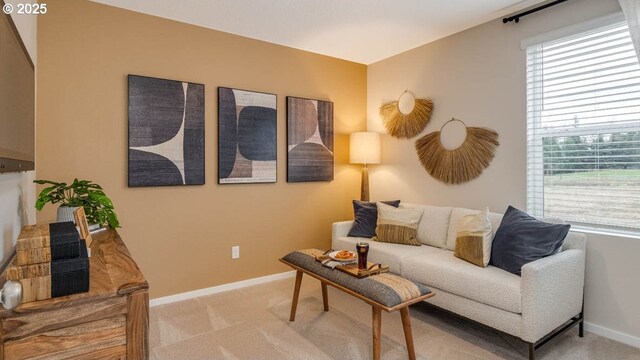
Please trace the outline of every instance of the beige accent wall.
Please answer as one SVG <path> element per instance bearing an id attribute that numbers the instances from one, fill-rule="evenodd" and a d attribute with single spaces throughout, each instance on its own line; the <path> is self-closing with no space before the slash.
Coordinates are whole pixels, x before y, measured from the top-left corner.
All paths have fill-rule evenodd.
<path id="1" fill-rule="evenodd" d="M 36 167 L 39 178 L 69 181 L 76 177 L 95 180 L 103 186 L 114 202 L 123 227 L 120 232 L 150 283 L 152 298 L 288 271 L 277 259 L 293 249 L 330 246 L 331 222 L 352 217 L 351 200 L 359 195 L 359 168 L 348 164 L 348 133 L 363 130 L 366 124 L 366 66 L 86 1 L 47 1 L 48 13 L 38 19 L 38 147 Z M 206 184 L 202 186 L 127 188 L 127 73 L 205 84 Z M 233 87 L 278 94 L 278 180 L 277 184 L 217 185 L 217 86 Z M 287 95 L 334 101 L 335 161 L 335 181 L 291 184 L 286 182 L 286 99 Z M 38 217 L 38 223 L 54 221 L 55 206 L 48 206 Z M 232 245 L 240 245 L 241 259 L 231 260 Z"/>
<path id="2" fill-rule="evenodd" d="M 384 135 L 382 165 L 371 167 L 370 181 L 372 199 L 399 199 L 409 202 L 465 207 L 479 209 L 489 206 L 492 211 L 504 212 L 509 204 L 526 210 L 526 86 L 525 71 L 526 55 L 519 44 L 523 39 L 597 17 L 620 11 L 617 0 L 577 0 L 557 5 L 550 9 L 522 18 L 520 23 L 503 24 L 500 18 L 371 65 L 368 69 L 368 130 L 385 132 L 377 110 L 382 103 L 396 99 L 407 88 L 420 97 L 432 97 L 435 104 L 432 120 L 421 135 L 439 130 L 443 123 L 453 117 L 464 120 L 469 126 L 481 126 L 495 129 L 499 134 L 500 146 L 490 167 L 477 179 L 462 185 L 446 185 L 435 180 L 421 167 L 415 149 L 415 139 L 399 140 Z M 640 264 L 631 254 L 640 254 L 640 240 L 620 237 L 588 234 L 585 311 L 587 322 L 634 337 L 630 342 L 640 343 L 640 313 L 635 300 L 640 297 L 640 289 L 632 277 L 640 272 Z M 454 136 L 453 128 L 447 126 L 442 134 L 445 142 Z"/>

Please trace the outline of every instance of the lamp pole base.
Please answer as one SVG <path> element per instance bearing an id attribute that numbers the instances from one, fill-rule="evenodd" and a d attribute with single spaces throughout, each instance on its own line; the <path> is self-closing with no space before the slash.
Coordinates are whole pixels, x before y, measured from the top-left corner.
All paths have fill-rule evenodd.
<path id="1" fill-rule="evenodd" d="M 370 201 L 369 194 L 369 187 L 368 168 L 366 164 L 363 167 L 362 171 L 361 190 L 361 201 Z"/>

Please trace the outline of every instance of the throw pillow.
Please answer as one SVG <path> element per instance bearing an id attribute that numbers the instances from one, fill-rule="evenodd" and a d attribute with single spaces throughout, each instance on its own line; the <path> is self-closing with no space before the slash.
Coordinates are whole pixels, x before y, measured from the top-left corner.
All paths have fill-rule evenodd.
<path id="1" fill-rule="evenodd" d="M 377 225 L 375 232 L 376 236 L 371 239 L 375 241 L 394 243 L 417 246 L 421 246 L 421 243 L 417 241 L 416 237 L 418 224 L 423 214 L 423 210 L 415 208 L 398 208 L 379 202 L 377 203 L 378 215 Z"/>
<path id="2" fill-rule="evenodd" d="M 377 223 L 378 213 L 376 203 L 363 201 L 353 200 L 354 216 L 354 222 L 348 234 L 349 237 L 359 237 L 372 238 L 375 234 L 375 230 Z M 391 201 L 383 201 L 383 203 L 390 205 L 394 207 L 398 207 L 400 203 L 400 200 L 395 200 Z"/>
<path id="3" fill-rule="evenodd" d="M 467 215 L 462 218 L 457 229 L 454 255 L 475 265 L 482 267 L 486 267 L 489 263 L 491 255 L 492 239 L 493 232 L 491 222 L 488 215 L 489 209 L 487 208 L 483 211 L 474 215 Z"/>
<path id="4" fill-rule="evenodd" d="M 522 266 L 530 262 L 540 259 L 558 252 L 570 228 L 569 224 L 553 224 L 541 221 L 509 205 L 493 240 L 491 259 L 491 264 L 515 274 L 520 275 Z"/>

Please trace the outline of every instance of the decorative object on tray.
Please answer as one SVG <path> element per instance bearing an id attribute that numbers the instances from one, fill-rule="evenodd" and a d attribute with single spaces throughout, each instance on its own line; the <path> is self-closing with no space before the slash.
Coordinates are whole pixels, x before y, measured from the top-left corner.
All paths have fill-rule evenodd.
<path id="1" fill-rule="evenodd" d="M 361 183 L 361 201 L 369 201 L 369 191 L 368 168 L 368 164 L 380 164 L 380 135 L 375 132 L 357 132 L 350 135 L 350 163 L 355 164 L 363 164 Z"/>
<path id="2" fill-rule="evenodd" d="M 334 149 L 333 126 L 333 103 L 328 101 L 314 100 L 288 96 L 287 101 L 287 182 L 332 181 L 334 177 Z"/>
<path id="3" fill-rule="evenodd" d="M 128 108 L 129 132 L 128 155 L 128 187 L 182 185 L 200 185 L 205 183 L 204 142 L 204 85 L 193 83 L 132 75 L 128 75 L 129 104 Z"/>
<path id="4" fill-rule="evenodd" d="M 250 183 L 275 183 L 277 179 L 277 96 L 273 94 L 219 87 L 218 94 L 218 178 L 219 184 Z"/>
<path id="5" fill-rule="evenodd" d="M 341 261 L 337 261 L 332 257 L 330 255 L 338 252 L 331 249 L 323 253 L 319 250 L 315 249 L 301 250 L 309 255 L 314 256 L 316 261 L 321 263 L 323 266 L 341 271 L 357 278 L 362 278 L 377 274 L 389 272 L 389 266 L 378 263 L 368 262 L 365 268 L 361 269 L 359 268 L 359 264 L 354 261 L 345 262 Z M 340 250 L 346 252 L 351 252 L 347 250 Z"/>
<path id="6" fill-rule="evenodd" d="M 351 251 L 347 250 L 342 250 L 338 251 L 335 251 L 328 254 L 328 256 L 334 260 L 345 263 L 351 263 L 356 261 L 357 259 L 357 254 Z"/>
<path id="7" fill-rule="evenodd" d="M 79 207 L 83 207 L 88 221 L 92 224 L 107 225 L 112 228 L 118 228 L 120 225 L 111 200 L 104 192 L 103 188 L 99 185 L 89 180 L 78 180 L 77 178 L 70 184 L 48 180 L 35 180 L 34 183 L 41 185 L 51 185 L 42 189 L 37 198 L 35 208 L 40 211 L 48 203 L 55 204 L 59 202 L 61 207 L 65 206 L 74 208 L 69 219 L 57 219 L 65 221 L 74 221 L 73 212 Z"/>
<path id="8" fill-rule="evenodd" d="M 495 155 L 496 148 L 499 144 L 497 132 L 487 128 L 469 127 L 461 120 L 453 118 L 443 124 L 440 130 L 426 135 L 416 141 L 416 148 L 420 161 L 429 174 L 435 178 L 447 184 L 461 184 L 475 179 L 489 166 Z M 453 121 L 458 121 L 466 127 L 466 138 L 460 147 L 451 150 L 444 147 L 441 142 L 441 133 L 443 128 Z"/>
<path id="9" fill-rule="evenodd" d="M 368 261 L 367 260 L 369 249 L 369 244 L 366 242 L 357 242 L 356 245 L 358 260 L 358 269 L 361 270 L 366 270 Z"/>
<path id="10" fill-rule="evenodd" d="M 430 120 L 434 105 L 432 100 L 428 98 L 420 98 L 416 99 L 414 95 L 406 89 L 400 96 L 397 101 L 386 103 L 380 107 L 380 113 L 387 132 L 392 136 L 398 138 L 411 138 L 422 132 L 427 124 Z"/>
<path id="11" fill-rule="evenodd" d="M 7 269 L 6 274 L 7 279 L 20 282 L 22 290 L 22 302 L 28 302 L 73 294 L 88 291 L 90 278 L 89 271 L 89 263 L 86 242 L 80 238 L 74 222 L 62 222 L 45 225 L 30 225 L 23 228 L 16 242 L 16 256 Z"/>

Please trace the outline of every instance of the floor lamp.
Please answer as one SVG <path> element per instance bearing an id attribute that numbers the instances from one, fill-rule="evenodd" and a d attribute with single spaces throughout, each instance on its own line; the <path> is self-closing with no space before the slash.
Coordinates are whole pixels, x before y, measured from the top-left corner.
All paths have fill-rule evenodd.
<path id="1" fill-rule="evenodd" d="M 361 188 L 361 201 L 369 201 L 369 192 L 368 169 L 369 164 L 380 164 L 380 137 L 379 133 L 373 132 L 358 132 L 350 134 L 350 163 L 355 164 L 363 164 Z"/>

